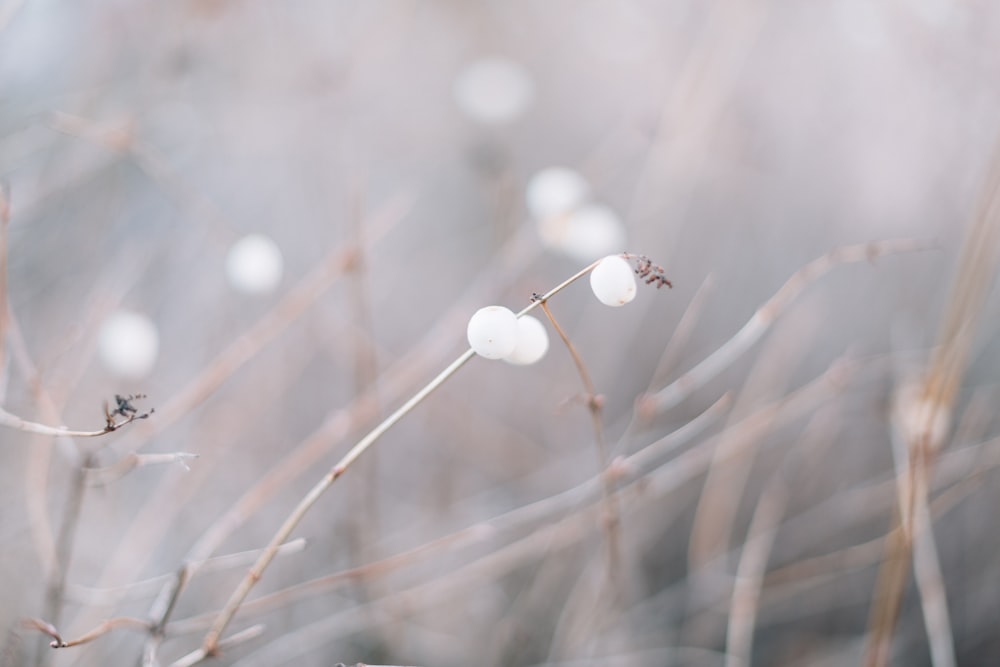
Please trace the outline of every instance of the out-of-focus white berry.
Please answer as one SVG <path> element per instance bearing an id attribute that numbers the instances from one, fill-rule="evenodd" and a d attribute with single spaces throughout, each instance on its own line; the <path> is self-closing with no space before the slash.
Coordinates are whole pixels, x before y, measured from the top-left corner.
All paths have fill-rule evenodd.
<path id="1" fill-rule="evenodd" d="M 98 355 L 105 367 L 114 374 L 125 378 L 138 379 L 148 374 L 155 364 L 158 354 L 159 338 L 156 326 L 145 316 L 131 311 L 121 310 L 114 313 L 102 324 L 98 339 Z"/>
<path id="2" fill-rule="evenodd" d="M 499 306 L 490 306 L 479 310 L 473 315 L 468 324 L 467 331 L 468 342 L 476 353 L 488 359 L 501 359 L 511 354 L 515 349 L 518 339 L 519 328 L 517 318 L 509 309 Z"/>
<path id="3" fill-rule="evenodd" d="M 539 230 L 542 243 L 551 249 L 567 255 L 581 262 L 589 262 L 609 253 L 619 250 L 627 245 L 626 237 L 623 223 L 613 210 L 603 205 L 585 205 L 567 216 L 548 219 L 540 223 Z"/>
<path id="4" fill-rule="evenodd" d="M 582 261 L 592 261 L 604 254 L 619 251 L 627 245 L 624 225 L 618 215 L 609 207 L 601 205 L 589 205 L 578 210 L 570 217 L 568 234 L 565 244 L 565 252 Z"/>
<path id="5" fill-rule="evenodd" d="M 231 286 L 238 291 L 250 294 L 266 294 L 272 292 L 280 282 L 283 274 L 283 259 L 280 249 L 269 237 L 259 234 L 250 234 L 237 241 L 229 250 L 226 259 L 226 273 Z"/>
<path id="6" fill-rule="evenodd" d="M 589 184 L 578 172 L 562 167 L 550 167 L 537 172 L 528 182 L 525 195 L 527 208 L 533 217 L 539 221 L 568 214 L 583 204 L 589 196 L 590 191 Z"/>
<path id="7" fill-rule="evenodd" d="M 534 94 L 534 86 L 528 72 L 521 66 L 509 60 L 498 57 L 491 57 L 472 62 L 463 68 L 455 80 L 453 94 L 460 109 L 473 120 L 488 124 L 503 124 L 514 120 L 525 111 L 532 101 Z"/>
<path id="8" fill-rule="evenodd" d="M 503 359 L 508 362 L 517 365 L 527 365 L 534 364 L 546 354 L 549 344 L 547 332 L 543 324 L 536 318 L 529 315 L 525 315 L 518 319 L 518 332 L 516 345 L 512 353 Z"/>
<path id="9" fill-rule="evenodd" d="M 601 302 L 607 305 L 616 307 L 626 304 L 634 299 L 637 287 L 634 272 L 630 264 L 622 256 L 612 255 L 602 259 L 590 274 L 590 282 L 593 292 Z"/>

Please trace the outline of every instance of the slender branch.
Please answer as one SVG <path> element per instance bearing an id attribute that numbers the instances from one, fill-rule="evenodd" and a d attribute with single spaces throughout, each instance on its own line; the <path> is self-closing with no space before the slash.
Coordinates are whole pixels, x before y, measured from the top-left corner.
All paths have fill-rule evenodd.
<path id="1" fill-rule="evenodd" d="M 608 449 L 605 439 L 601 415 L 603 397 L 598 395 L 594 384 L 579 353 L 566 333 L 555 318 L 547 302 L 543 301 L 541 307 L 571 355 L 587 394 L 586 403 L 591 419 L 596 444 L 598 463 L 598 470 L 602 472 L 602 492 L 605 509 L 604 526 L 607 537 L 608 572 L 610 581 L 617 580 L 620 569 L 620 540 L 619 536 L 620 518 L 614 493 L 614 480 L 607 470 L 608 462 Z"/>
<path id="2" fill-rule="evenodd" d="M 44 616 L 54 625 L 59 623 L 63 605 L 67 575 L 73 551 L 74 540 L 82 507 L 85 489 L 85 471 L 87 462 L 85 459 L 82 466 L 75 469 L 70 491 L 67 498 L 65 512 L 56 542 L 56 559 L 48 580 L 44 608 Z M 36 664 L 41 665 L 47 662 L 46 653 L 38 653 L 36 657 Z"/>
<path id="3" fill-rule="evenodd" d="M 278 546 L 284 542 L 302 519 L 325 492 L 358 458 L 388 430 L 420 403 L 475 355 L 470 347 L 432 380 L 357 443 L 307 494 L 299 503 L 272 538 L 260 557 L 232 594 L 203 641 L 203 650 L 210 655 L 216 655 L 220 649 L 220 637 L 247 596 L 275 556 Z M 518 318 L 529 312 L 590 271 L 596 266 L 594 262 L 533 301 L 518 314 Z"/>
<path id="4" fill-rule="evenodd" d="M 264 629 L 264 625 L 255 625 L 248 628 L 221 640 L 218 644 L 218 651 L 224 650 L 256 638 L 263 634 Z M 207 652 L 204 648 L 200 648 L 192 652 L 171 663 L 170 667 L 191 667 L 214 655 L 215 654 Z"/>
<path id="5" fill-rule="evenodd" d="M 262 596 L 244 604 L 241 609 L 245 612 L 262 613 L 286 606 L 294 601 L 311 597 L 334 590 L 347 581 L 377 577 L 402 568 L 421 559 L 425 559 L 446 549 L 454 550 L 482 540 L 497 533 L 552 520 L 565 511 L 578 509 L 600 497 L 603 472 L 572 488 L 459 530 L 408 550 L 364 565 L 323 576 Z M 649 466 L 698 436 L 721 416 L 730 404 L 729 396 L 725 396 L 680 428 L 653 442 L 621 464 L 622 475 L 633 476 L 638 468 Z M 176 621 L 170 627 L 177 635 L 207 629 L 214 619 L 212 613 Z"/>
<path id="6" fill-rule="evenodd" d="M 144 620 L 130 617 L 119 617 L 106 620 L 88 632 L 72 640 L 64 640 L 54 625 L 41 619 L 28 619 L 23 622 L 24 627 L 35 630 L 52 637 L 51 648 L 55 649 L 68 648 L 84 644 L 94 640 L 116 629 L 122 628 L 135 630 L 143 632 L 148 631 L 150 627 L 150 622 Z"/>
<path id="7" fill-rule="evenodd" d="M 356 425 L 374 418 L 369 412 L 373 406 L 395 402 L 408 393 L 433 366 L 430 360 L 439 359 L 448 352 L 446 340 L 474 304 L 481 301 L 485 292 L 495 292 L 496 276 L 516 276 L 537 256 L 538 248 L 532 229 L 527 227 L 510 240 L 484 270 L 479 278 L 470 284 L 463 295 L 406 356 L 381 375 L 380 381 L 369 394 L 355 398 L 353 402 L 328 416 L 321 425 L 248 489 L 229 509 L 216 519 L 188 551 L 185 557 L 187 568 L 183 571 L 193 574 L 197 569 L 197 564 L 211 556 L 234 530 L 256 514 L 264 504 L 291 481 L 308 469 L 336 443 L 348 436 Z M 175 577 L 164 586 L 150 611 L 150 617 L 158 619 L 158 627 L 164 627 L 168 620 L 167 602 L 176 598 L 187 582 Z M 371 230 L 367 234 L 370 242 Z"/>
<path id="8" fill-rule="evenodd" d="M 779 469 L 759 500 L 748 530 L 748 535 L 740 556 L 732 595 L 726 640 L 726 667 L 750 667 L 754 629 L 764 576 L 771 551 L 787 502 L 788 493 Z"/>
<path id="9" fill-rule="evenodd" d="M 106 485 L 116 481 L 135 469 L 151 465 L 160 465 L 177 463 L 189 471 L 188 460 L 198 458 L 198 454 L 183 452 L 178 452 L 158 454 L 141 454 L 130 452 L 112 465 L 100 468 L 85 468 L 87 478 L 86 483 L 92 486 Z"/>
<path id="10" fill-rule="evenodd" d="M 99 437 L 115 431 L 139 419 L 144 419 L 147 415 L 131 415 L 125 419 L 118 421 L 109 421 L 105 427 L 99 430 L 91 431 L 74 430 L 63 427 L 54 427 L 25 420 L 0 408 L 0 426 L 37 434 L 58 437 Z"/>

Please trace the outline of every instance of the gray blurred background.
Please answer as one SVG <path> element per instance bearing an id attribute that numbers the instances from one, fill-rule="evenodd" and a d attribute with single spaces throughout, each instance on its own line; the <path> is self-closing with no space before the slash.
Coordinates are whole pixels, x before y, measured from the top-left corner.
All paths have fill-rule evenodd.
<path id="1" fill-rule="evenodd" d="M 712 453 L 714 434 L 813 380 L 846 354 L 861 370 L 756 439 L 731 488 L 735 515 L 722 557 L 700 569 L 689 547 L 706 471 L 697 467 L 674 486 L 662 481 L 673 452 L 649 468 L 651 491 L 622 497 L 620 565 L 608 580 L 601 506 L 588 499 L 500 525 L 490 519 L 552 497 L 598 474 L 593 434 L 573 361 L 553 331 L 547 358 L 524 369 L 475 358 L 346 473 L 295 532 L 308 547 L 277 559 L 250 598 L 387 558 L 475 525 L 481 529 L 457 542 L 236 617 L 233 631 L 263 622 L 264 633 L 207 664 L 591 665 L 723 665 L 734 578 L 754 512 L 776 469 L 788 471 L 788 499 L 764 562 L 769 572 L 807 561 L 808 568 L 762 582 L 753 634 L 752 665 L 859 665 L 882 548 L 894 511 L 889 409 L 901 369 L 919 369 L 936 340 L 1000 127 L 1000 7 L 987 1 L 782 1 L 306 2 L 4 0 L 0 5 L 0 172 L 10 203 L 3 407 L 25 419 L 86 430 L 104 427 L 103 402 L 117 394 L 148 394 L 137 406 L 157 413 L 103 438 L 68 440 L 0 430 L 0 615 L 8 664 L 139 665 L 146 633 L 120 628 L 86 645 L 54 652 L 18 619 L 47 617 L 65 637 L 77 637 L 109 617 L 147 618 L 159 584 L 124 592 L 121 587 L 177 571 L 197 541 L 245 493 L 311 441 L 313 450 L 218 546 L 215 556 L 262 548 L 297 501 L 356 439 L 465 349 L 465 320 L 478 308 L 496 302 L 516 310 L 587 264 L 543 246 L 524 196 L 532 175 L 552 165 L 576 169 L 624 224 L 628 248 L 663 265 L 675 289 L 645 288 L 623 309 L 601 307 L 581 280 L 550 303 L 605 398 L 604 421 L 613 456 L 630 454 L 685 425 L 729 391 L 736 406 L 682 446 Z M 995 473 L 996 301 L 987 300 L 947 446 L 965 457 L 938 468 L 932 492 L 946 495 L 935 530 L 958 665 L 1000 661 Z M 638 396 L 660 389 L 725 343 L 797 269 L 838 246 L 896 237 L 932 240 L 936 249 L 836 267 L 787 308 L 763 340 L 678 406 L 627 428 Z M 244 564 L 199 574 L 180 596 L 158 656 L 164 666 L 197 647 L 206 628 L 185 621 L 219 609 L 246 570 Z M 121 307 L 150 317 L 160 335 L 156 364 L 140 377 L 117 377 L 97 355 L 101 323 Z M 497 123 L 469 114 L 457 92 L 463 71 L 483 58 L 502 58 L 519 72 L 520 107 Z M 242 295 L 228 285 L 224 267 L 229 246 L 249 232 L 269 235 L 284 255 L 283 280 L 269 295 Z M 918 593 L 910 580 L 895 633 L 894 664 L 932 665 Z M 110 467 L 131 454 L 196 452 L 188 473 L 178 464 L 144 466 L 108 483 L 80 483 L 82 467 Z M 692 302 L 691 328 L 664 361 L 663 353 Z"/>

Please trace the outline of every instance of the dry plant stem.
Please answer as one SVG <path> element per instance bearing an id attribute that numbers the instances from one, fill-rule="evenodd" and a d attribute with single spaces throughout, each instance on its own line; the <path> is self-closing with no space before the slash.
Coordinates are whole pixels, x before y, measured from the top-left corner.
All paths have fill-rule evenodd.
<path id="1" fill-rule="evenodd" d="M 362 414 L 379 414 L 377 395 L 374 389 L 378 374 L 374 331 L 373 312 L 368 285 L 367 257 L 364 252 L 363 200 L 359 190 L 355 195 L 354 211 L 352 216 L 356 246 L 360 248 L 350 269 L 349 281 L 351 308 L 356 326 L 352 336 L 353 344 L 354 376 L 355 396 L 371 397 L 370 404 L 363 409 Z M 350 542 L 353 548 L 355 562 L 360 563 L 372 561 L 378 557 L 366 546 L 375 543 L 374 536 L 381 534 L 378 489 L 378 451 L 374 449 L 360 465 L 362 469 L 354 478 L 355 487 L 351 495 L 359 499 L 359 510 L 355 516 L 353 524 L 354 539 Z M 363 600 L 371 597 L 363 582 L 359 582 L 358 591 Z M 357 430 L 364 426 L 358 422 L 351 430 Z"/>
<path id="2" fill-rule="evenodd" d="M 7 368 L 6 363 L 6 342 L 8 322 L 8 235 L 10 215 L 9 199 L 6 188 L 0 184 L 0 405 L 4 402 L 6 391 Z M 2 30 L 2 18 L 0 18 L 0 30 Z"/>
<path id="3" fill-rule="evenodd" d="M 593 478 L 562 492 L 470 526 L 453 533 L 384 559 L 301 583 L 251 601 L 241 606 L 244 612 L 262 613 L 284 607 L 297 600 L 319 595 L 335 589 L 346 582 L 357 579 L 371 579 L 400 569 L 447 549 L 452 550 L 480 541 L 495 534 L 555 519 L 563 512 L 573 511 L 590 504 L 602 494 L 602 473 Z M 704 412 L 677 430 L 649 445 L 640 454 L 635 455 L 635 461 L 644 465 L 663 459 L 664 455 L 701 434 L 711 424 L 718 420 L 729 404 L 728 397 L 723 397 Z M 208 628 L 213 618 L 211 614 L 177 621 L 171 625 L 172 631 L 179 635 Z M 623 466 L 623 470 L 631 470 L 633 466 L 630 458 Z"/>
<path id="4" fill-rule="evenodd" d="M 782 527 L 787 544 L 815 542 L 810 536 L 817 533 L 816 526 L 822 526 L 822 534 L 838 534 L 842 528 L 859 525 L 878 518 L 885 510 L 897 507 L 893 477 L 881 481 L 869 481 L 845 495 L 837 495 L 785 521 Z M 801 602 L 795 607 L 801 611 L 804 593 L 820 585 L 839 582 L 844 573 L 877 564 L 883 553 L 887 536 L 882 536 L 873 540 L 843 548 L 833 552 L 784 565 L 767 573 L 763 583 L 768 592 L 766 600 L 769 605 L 796 598 Z M 969 496 L 987 478 L 986 471 L 1000 465 L 1000 439 L 968 448 L 973 451 L 955 452 L 945 459 L 936 485 L 943 489 L 931 505 L 933 517 L 940 518 Z M 729 594 L 718 591 L 715 600 L 708 601 L 701 607 L 703 614 L 718 617 L 731 602 Z M 655 598 L 663 598 L 668 591 L 663 592 L 630 610 L 630 618 L 649 618 L 649 606 Z M 973 477 L 969 476 L 967 461 L 971 458 L 982 459 L 988 452 L 988 460 L 978 465 Z M 734 559 L 740 554 L 735 550 L 717 557 L 722 564 Z M 804 538 L 796 540 L 796 526 L 810 528 Z M 841 510 L 841 518 L 833 523 L 829 519 L 833 509 Z M 675 592 L 676 604 L 682 604 L 682 597 Z M 677 584 L 670 589 L 682 588 L 686 584 Z M 820 438 L 828 435 L 819 433 Z"/>
<path id="5" fill-rule="evenodd" d="M 274 557 L 280 544 L 284 542 L 305 515 L 333 483 L 376 441 L 388 430 L 463 366 L 475 353 L 469 348 L 435 378 L 354 446 L 313 488 L 286 519 L 257 561 L 232 595 L 204 640 L 203 647 L 207 654 L 214 655 L 219 649 L 219 639 L 235 613 Z"/>
<path id="6" fill-rule="evenodd" d="M 706 477 L 695 511 L 688 548 L 689 570 L 695 572 L 720 553 L 728 552 L 733 529 L 750 472 L 756 458 L 759 441 L 767 435 L 767 431 L 759 431 L 754 438 L 746 438 L 740 433 L 721 439 L 714 455 L 715 460 Z M 735 420 L 752 411 L 768 397 L 779 395 L 788 382 L 790 373 L 804 353 L 805 341 L 810 340 L 811 327 L 807 324 L 805 329 L 798 329 L 793 332 L 778 332 L 781 336 L 769 339 L 755 360 L 734 407 L 730 419 Z M 738 446 L 733 452 L 734 441 Z"/>
<path id="7" fill-rule="evenodd" d="M 787 502 L 787 491 L 779 469 L 759 500 L 748 530 L 748 536 L 741 553 L 737 568 L 728 621 L 726 639 L 726 667 L 749 667 L 751 663 L 754 627 L 765 573 L 772 546 L 781 522 Z"/>
<path id="8" fill-rule="evenodd" d="M 330 415 L 324 423 L 243 494 L 226 512 L 209 527 L 191 548 L 185 558 L 189 574 L 193 574 L 199 563 L 211 556 L 229 534 L 248 519 L 279 490 L 309 467 L 334 444 L 350 434 L 352 425 L 373 418 L 367 411 L 381 400 L 386 402 L 394 400 L 429 370 L 428 359 L 437 359 L 447 352 L 444 342 L 473 305 L 482 299 L 485 291 L 496 291 L 490 276 L 517 275 L 537 254 L 538 248 L 533 229 L 526 227 L 510 241 L 469 287 L 463 297 L 429 330 L 420 343 L 405 358 L 383 374 L 376 393 L 359 397 L 350 405 Z M 163 627 L 168 619 L 168 608 L 182 591 L 185 581 L 176 578 L 162 589 L 150 612 L 150 617 L 158 619 L 157 627 Z M 553 294 L 592 269 L 591 265 L 552 291 Z M 533 303 L 521 313 L 527 312 L 538 304 Z"/>
<path id="9" fill-rule="evenodd" d="M 256 638 L 263 634 L 265 627 L 258 624 L 236 633 L 220 641 L 218 647 L 219 652 Z M 198 649 L 173 662 L 169 667 L 191 667 L 202 662 L 206 659 L 213 656 L 202 649 Z"/>
<path id="10" fill-rule="evenodd" d="M 157 413 L 157 418 L 150 426 L 149 431 L 142 434 L 146 440 L 163 431 L 201 404 L 226 381 L 309 309 L 340 278 L 353 267 L 361 250 L 356 247 L 332 251 L 295 285 L 288 292 L 277 304 L 243 334 L 221 352 L 194 378 Z M 403 218 L 410 209 L 411 203 L 407 198 L 397 197 L 381 207 L 364 223 L 367 227 L 367 243 L 375 243 Z"/>
<path id="11" fill-rule="evenodd" d="M 679 430 L 651 444 L 625 459 L 621 466 L 631 479 L 626 488 L 634 486 L 642 479 L 649 478 L 641 488 L 644 498 L 656 498 L 678 488 L 706 470 L 711 460 L 713 440 L 663 463 L 655 463 L 662 460 L 663 454 L 676 448 L 678 438 L 686 439 L 697 435 L 705 425 L 697 422 L 717 418 L 716 412 L 729 403 L 725 396 L 698 419 Z M 796 418 L 844 385 L 858 368 L 856 363 L 838 361 L 814 381 L 730 427 L 734 431 L 753 431 L 777 421 Z M 555 515 L 568 509 L 577 514 L 589 511 L 592 504 L 600 501 L 602 480 L 600 475 L 567 491 L 519 508 L 485 523 L 481 523 L 459 532 L 470 537 L 480 537 L 484 526 L 497 531 L 524 525 L 529 522 L 551 521 Z M 258 610 L 265 611 L 287 603 L 292 599 L 322 592 L 335 579 L 347 577 L 347 572 L 293 587 L 298 593 L 290 597 L 287 591 L 272 594 L 266 604 L 261 604 Z M 406 563 L 409 553 L 368 566 L 374 569 L 363 574 L 374 575 L 382 568 L 393 569 Z M 173 627 L 177 634 L 205 627 L 200 617 L 176 622 Z M 439 542 L 459 538 L 457 534 L 430 544 L 440 546 Z M 653 465 L 653 471 L 643 473 L 639 471 Z M 349 576 L 359 576 L 362 572 L 352 571 Z M 264 603 L 266 597 L 249 604 Z M 399 558 L 394 564 L 388 561 Z M 427 545 L 414 551 L 431 547 Z"/>
<path id="12" fill-rule="evenodd" d="M 539 551 L 554 552 L 587 536 L 600 504 L 599 494 L 594 494 L 596 499 L 582 507 L 576 503 L 572 514 L 558 523 L 545 525 L 526 537 L 492 551 L 487 555 L 435 580 L 392 595 L 375 603 L 378 608 L 393 604 L 409 610 L 441 603 L 458 594 L 468 594 L 470 586 L 490 580 L 537 555 Z M 279 638 L 260 651 L 260 655 L 250 656 L 236 664 L 241 667 L 280 664 L 301 654 L 304 648 L 331 641 L 332 637 L 357 629 L 359 625 L 344 620 L 356 617 L 356 611 L 352 610 L 323 619 Z M 671 460 L 639 483 L 638 478 L 627 488 L 635 490 L 635 496 L 619 490 L 626 507 L 633 500 L 646 503 L 655 502 L 703 472 L 709 464 L 711 451 L 707 446 L 700 446 Z M 756 421 L 772 422 L 776 419 L 795 419 L 822 399 L 828 399 L 832 380 L 833 388 L 839 387 L 856 367 L 836 363 L 832 368 L 808 385 L 762 410 L 734 428 L 744 428 Z M 625 469 L 639 468 L 641 460 L 660 459 L 657 453 L 644 451 L 645 457 L 634 455 L 625 462 Z"/>
<path id="13" fill-rule="evenodd" d="M 97 468 L 88 467 L 84 469 L 86 474 L 86 483 L 90 486 L 106 485 L 118 480 L 135 469 L 151 465 L 178 464 L 188 468 L 187 460 L 198 458 L 197 454 L 181 452 L 158 454 L 138 454 L 131 451 L 117 462 L 107 467 Z"/>
<path id="14" fill-rule="evenodd" d="M 106 425 L 102 430 L 88 431 L 73 430 L 61 427 L 55 427 L 25 420 L 10 413 L 0 408 L 0 425 L 17 430 L 42 435 L 57 437 L 99 437 L 113 432 L 137 420 L 139 417 L 133 415 L 123 420 Z"/>
<path id="15" fill-rule="evenodd" d="M 332 251 L 291 288 L 281 300 L 242 335 L 224 349 L 157 413 L 157 419 L 139 433 L 131 448 L 137 449 L 197 407 L 305 312 L 351 267 L 358 249 L 349 248 Z M 145 543 L 136 550 L 146 553 L 156 541 L 154 535 L 170 526 L 170 516 L 164 516 L 165 508 L 175 511 L 184 505 L 178 499 L 178 483 L 164 482 L 158 487 L 126 533 L 121 544 L 128 545 L 145 538 Z M 389 231 L 409 211 L 409 197 L 395 197 L 377 209 L 365 222 L 368 242 L 373 243 Z M 113 575 L 123 581 L 137 576 L 142 564 L 126 553 L 128 549 L 120 548 L 101 576 L 100 581 L 106 583 Z M 161 616 L 183 586 L 176 584 L 165 588 L 152 613 L 158 628 L 168 620 Z M 203 561 L 214 552 L 214 546 L 205 553 L 197 552 L 188 560 Z M 188 484 L 183 492 L 191 492 L 195 485 Z"/>
<path id="16" fill-rule="evenodd" d="M 607 541 L 608 575 L 609 582 L 617 581 L 620 571 L 620 541 L 619 537 L 620 519 L 614 492 L 614 481 L 608 473 L 608 448 L 605 440 L 601 415 L 601 399 L 581 357 L 570 339 L 553 315 L 547 303 L 542 301 L 541 306 L 547 317 L 565 345 L 573 360 L 586 392 L 586 403 L 590 415 L 595 438 L 599 471 L 603 482 L 602 489 L 606 515 L 603 520 Z"/>
<path id="17" fill-rule="evenodd" d="M 370 607 L 406 609 L 424 608 L 446 602 L 458 595 L 466 595 L 476 586 L 536 557 L 540 551 L 555 553 L 589 534 L 599 505 L 589 504 L 572 515 L 556 523 L 545 526 L 526 536 L 492 551 L 477 560 L 461 566 L 437 578 L 390 595 L 366 606 Z M 262 656 L 250 656 L 238 662 L 237 666 L 284 664 L 311 647 L 328 642 L 335 637 L 359 628 L 357 620 L 358 610 L 350 610 L 321 619 L 312 624 L 288 633 L 272 642 L 261 651 Z"/>
<path id="18" fill-rule="evenodd" d="M 913 553 L 914 573 L 920 595 L 922 611 L 931 651 L 932 665 L 936 667 L 955 667 L 957 661 L 944 581 L 932 527 L 932 516 L 928 505 L 927 490 L 923 489 L 915 509 L 915 516 Z"/>
<path id="19" fill-rule="evenodd" d="M 774 590 L 783 587 L 800 589 L 803 585 L 810 585 L 818 581 L 840 576 L 842 572 L 871 566 L 877 563 L 885 552 L 886 542 L 892 536 L 886 535 L 861 543 L 842 548 L 836 551 L 790 563 L 767 572 L 763 585 L 770 590 L 768 599 L 775 600 Z M 936 497 L 930 506 L 932 517 L 939 518 L 955 507 L 983 484 L 983 475 L 952 480 L 951 485 Z M 857 514 L 858 518 L 862 519 L 882 508 L 890 497 L 895 500 L 890 487 L 894 482 L 890 481 L 870 489 L 877 492 L 866 505 L 872 512 Z M 1000 465 L 997 461 L 992 467 Z"/>
<path id="20" fill-rule="evenodd" d="M 61 528 L 56 541 L 56 560 L 53 571 L 49 574 L 44 607 L 44 618 L 54 625 L 59 625 L 68 571 L 73 549 L 73 545 L 79 518 L 82 507 L 85 488 L 86 465 L 90 461 L 85 461 L 83 466 L 75 470 L 67 500 Z M 36 666 L 48 663 L 46 652 L 38 652 L 36 656 Z"/>
<path id="21" fill-rule="evenodd" d="M 35 630 L 51 637 L 50 647 L 54 649 L 68 648 L 84 644 L 94 640 L 116 629 L 122 628 L 143 631 L 148 631 L 149 623 L 143 620 L 130 617 L 119 617 L 106 620 L 92 630 L 72 640 L 64 640 L 54 625 L 43 620 L 37 619 L 27 619 L 23 624 L 26 628 Z"/>
<path id="22" fill-rule="evenodd" d="M 50 572 L 56 563 L 55 530 L 52 526 L 48 506 L 49 470 L 56 443 L 47 439 L 33 444 L 25 472 L 25 506 L 29 520 L 32 541 L 44 572 Z M 38 371 L 29 354 L 16 317 L 12 311 L 8 310 L 7 348 L 12 360 L 29 383 L 34 400 L 47 420 L 58 412 L 52 399 L 41 384 Z M 65 450 L 75 453 L 77 449 L 71 445 Z"/>
<path id="23" fill-rule="evenodd" d="M 313 488 L 300 502 L 276 533 L 260 557 L 234 592 L 204 639 L 203 649 L 212 656 L 218 652 L 220 637 L 244 600 L 275 556 L 278 546 L 283 543 L 305 515 L 331 485 L 382 435 L 428 396 L 475 355 L 472 349 L 468 349 L 432 380 L 354 446 Z M 518 316 L 525 314 L 593 269 L 595 262 L 557 286 L 522 310 Z"/>
<path id="24" fill-rule="evenodd" d="M 886 664 L 904 590 L 909 561 L 912 556 L 934 667 L 949 667 L 956 663 L 942 576 L 933 540 L 933 529 L 926 510 L 926 491 L 934 457 L 944 443 L 947 428 L 938 428 L 938 421 L 950 422 L 960 381 L 965 372 L 986 296 L 994 281 L 1000 250 L 1000 148 L 999 144 L 994 150 L 991 166 L 972 226 L 965 239 L 957 276 L 943 323 L 938 347 L 924 380 L 919 400 L 910 409 L 920 409 L 916 416 L 909 415 L 917 424 L 893 424 L 905 440 L 893 447 L 897 470 L 900 474 L 900 538 L 889 541 L 887 555 L 879 580 L 885 583 L 873 605 L 867 665 L 881 667 Z M 926 520 L 917 525 L 918 514 Z"/>
<path id="25" fill-rule="evenodd" d="M 960 270 L 952 290 L 939 339 L 940 344 L 932 362 L 927 378 L 924 394 L 947 407 L 953 405 L 959 382 L 966 369 L 968 358 L 983 310 L 982 306 L 994 282 L 1000 251 L 1000 142 L 994 149 L 993 159 L 983 195 L 980 199 L 973 227 L 966 237 L 959 266 Z"/>
<path id="26" fill-rule="evenodd" d="M 933 247 L 931 243 L 909 239 L 879 241 L 837 248 L 802 267 L 766 302 L 761 306 L 741 329 L 717 350 L 665 388 L 642 399 L 651 414 L 662 413 L 677 405 L 728 367 L 757 342 L 768 330 L 778 316 L 812 283 L 838 265 L 873 260 L 885 255 L 926 250 Z"/>
<path id="27" fill-rule="evenodd" d="M 664 376 L 675 368 L 679 360 L 681 352 L 694 333 L 696 325 L 700 318 L 705 305 L 714 287 L 714 280 L 713 275 L 709 274 L 698 288 L 689 303 L 685 311 L 678 322 L 670 339 L 664 349 L 652 378 L 653 382 Z"/>

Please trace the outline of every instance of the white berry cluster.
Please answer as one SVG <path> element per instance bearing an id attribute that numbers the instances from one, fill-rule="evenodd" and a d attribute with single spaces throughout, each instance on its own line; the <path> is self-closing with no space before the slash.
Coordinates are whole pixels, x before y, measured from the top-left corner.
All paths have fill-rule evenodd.
<path id="1" fill-rule="evenodd" d="M 467 329 L 468 343 L 477 354 L 488 359 L 503 359 L 508 362 L 519 365 L 533 364 L 543 357 L 549 346 L 546 329 L 539 320 L 529 315 L 518 317 L 510 310 L 501 306 L 490 306 L 478 310 L 469 321 Z M 597 298 L 606 305 L 616 307 L 624 305 L 634 299 L 637 288 L 634 270 L 627 260 L 619 255 L 610 255 L 598 262 L 590 274 L 591 288 Z"/>
<path id="2" fill-rule="evenodd" d="M 501 306 L 490 306 L 479 310 L 473 315 L 468 324 L 467 333 L 469 344 L 477 354 L 489 359 L 502 359 L 515 365 L 527 365 L 535 363 L 543 357 L 549 346 L 547 331 L 539 320 L 529 315 L 525 315 L 519 318 L 510 310 Z"/>
<path id="3" fill-rule="evenodd" d="M 527 209 L 536 223 L 541 242 L 548 249 L 568 256 L 582 262 L 590 262 L 609 252 L 626 247 L 625 225 L 613 209 L 593 200 L 590 185 L 582 175 L 571 169 L 563 167 L 550 167 L 537 172 L 528 182 L 525 195 Z"/>

